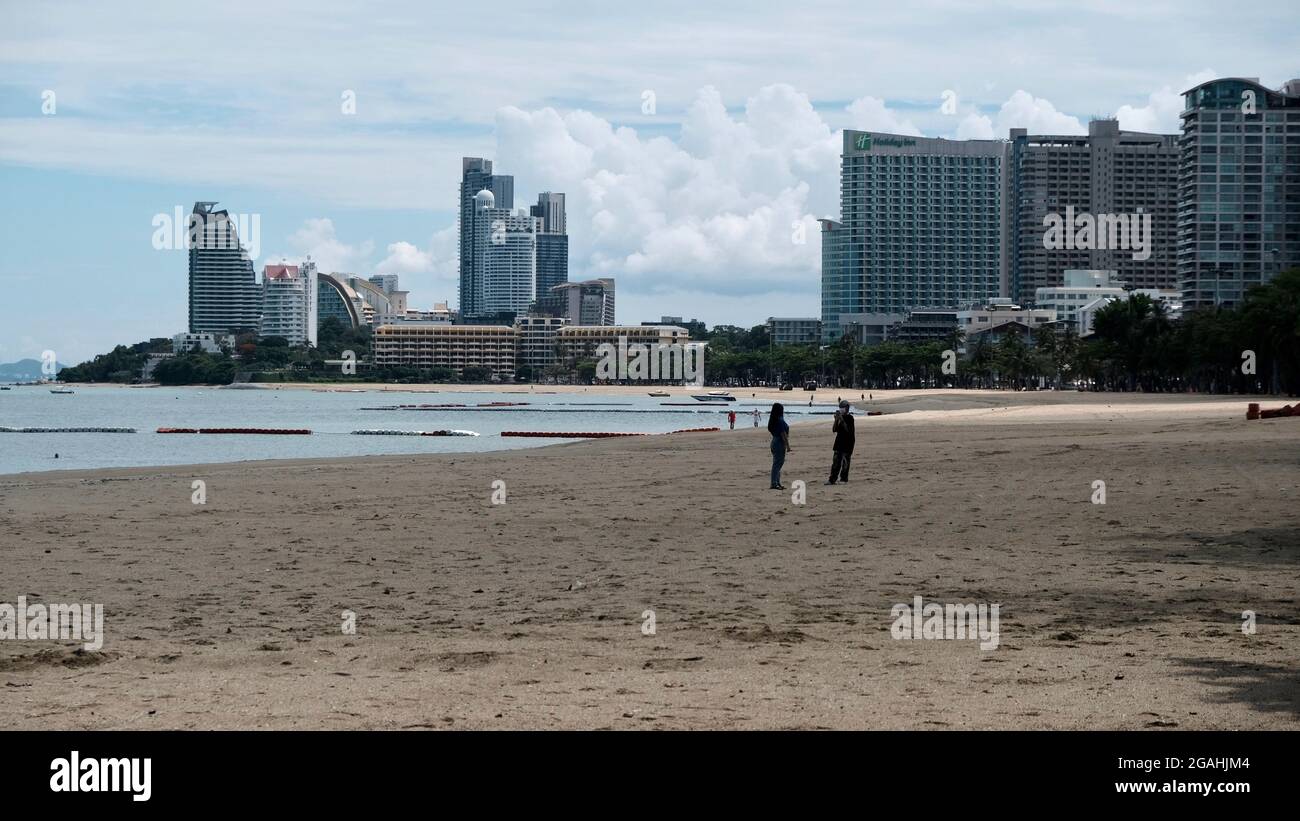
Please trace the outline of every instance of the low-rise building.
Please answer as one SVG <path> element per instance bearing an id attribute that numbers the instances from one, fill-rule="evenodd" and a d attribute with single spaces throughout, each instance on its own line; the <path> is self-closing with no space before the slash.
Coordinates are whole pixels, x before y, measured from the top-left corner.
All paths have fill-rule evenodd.
<path id="1" fill-rule="evenodd" d="M 909 312 L 906 317 L 889 328 L 887 334 L 887 341 L 909 344 L 949 340 L 958 328 L 957 309 L 918 309 Z"/>
<path id="2" fill-rule="evenodd" d="M 445 323 L 405 322 L 378 326 L 374 331 L 373 348 L 376 367 L 450 368 L 460 376 L 466 367 L 485 367 L 495 379 L 512 380 L 515 372 L 519 333 L 514 327 L 482 325 L 453 325 Z"/>
<path id="3" fill-rule="evenodd" d="M 1031 309 L 1023 308 L 1008 298 L 992 298 L 985 304 L 957 311 L 957 326 L 967 338 L 974 334 L 990 331 L 1008 323 L 1018 323 L 1031 331 L 1057 321 L 1056 310 L 1039 308 Z"/>
<path id="4" fill-rule="evenodd" d="M 142 367 L 141 374 L 141 381 L 152 381 L 154 373 L 159 364 L 164 361 L 175 357 L 175 353 L 151 353 L 146 355 L 146 359 Z"/>
<path id="5" fill-rule="evenodd" d="M 1042 287 L 1035 289 L 1035 306 L 1040 309 L 1049 309 L 1054 311 L 1058 319 L 1074 323 L 1080 335 L 1085 335 L 1080 320 L 1081 309 L 1096 305 L 1098 300 L 1124 299 L 1127 293 L 1122 284 L 1115 279 L 1116 272 L 1111 270 L 1071 269 L 1063 272 L 1064 282 L 1062 286 Z"/>
<path id="6" fill-rule="evenodd" d="M 837 324 L 834 331 L 828 331 L 828 326 L 823 322 L 823 334 L 825 341 L 832 342 L 843 336 L 850 336 L 859 345 L 875 345 L 885 341 L 891 328 L 906 318 L 906 313 L 845 313 L 838 316 Z"/>
<path id="7" fill-rule="evenodd" d="M 197 349 L 204 353 L 213 354 L 220 354 L 224 351 L 229 352 L 233 350 L 235 345 L 235 336 L 202 332 L 184 332 L 175 335 L 172 340 L 174 353 L 189 353 Z"/>
<path id="8" fill-rule="evenodd" d="M 1170 289 L 1135 289 L 1137 290 L 1122 292 L 1119 296 L 1109 294 L 1098 296 L 1077 310 L 1073 320 L 1077 335 L 1081 337 L 1090 336 L 1094 331 L 1094 322 L 1097 312 L 1115 302 L 1130 298 L 1133 294 L 1142 294 L 1164 306 L 1167 317 L 1171 319 L 1180 318 L 1182 310 L 1182 292 Z"/>
<path id="9" fill-rule="evenodd" d="M 569 324 L 569 320 L 562 317 L 536 316 L 527 316 L 515 319 L 515 327 L 518 333 L 517 366 L 521 369 L 526 366 L 531 370 L 534 380 L 545 369 L 556 363 L 556 332 Z"/>
<path id="10" fill-rule="evenodd" d="M 563 360 L 569 362 L 594 358 L 600 345 L 640 344 L 685 345 L 690 342 L 689 331 L 679 326 L 655 325 L 623 326 L 602 325 L 594 326 L 570 325 L 558 329 L 555 334 L 556 347 Z"/>
<path id="11" fill-rule="evenodd" d="M 767 322 L 768 331 L 771 344 L 776 346 L 809 344 L 815 344 L 820 342 L 822 326 L 820 318 L 768 317 Z"/>

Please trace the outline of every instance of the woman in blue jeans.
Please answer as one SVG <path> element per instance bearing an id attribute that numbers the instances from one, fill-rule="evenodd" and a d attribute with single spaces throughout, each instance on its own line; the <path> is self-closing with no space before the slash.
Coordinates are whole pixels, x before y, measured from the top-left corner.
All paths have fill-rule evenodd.
<path id="1" fill-rule="evenodd" d="M 789 443 L 789 427 L 784 418 L 783 405 L 779 403 L 774 403 L 771 410 L 767 427 L 772 436 L 770 448 L 773 457 L 770 489 L 785 489 L 780 481 L 780 474 L 787 453 L 791 451 Z"/>

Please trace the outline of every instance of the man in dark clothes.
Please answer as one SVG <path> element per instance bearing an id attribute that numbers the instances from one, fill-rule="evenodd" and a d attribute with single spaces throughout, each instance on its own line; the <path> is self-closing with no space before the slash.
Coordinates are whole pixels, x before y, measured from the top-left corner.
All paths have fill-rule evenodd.
<path id="1" fill-rule="evenodd" d="M 834 452 L 829 481 L 825 484 L 834 485 L 837 480 L 847 483 L 851 458 L 855 442 L 854 418 L 851 414 L 848 400 L 841 400 L 839 404 L 840 409 L 835 413 L 832 431 L 836 434 L 833 447 Z"/>

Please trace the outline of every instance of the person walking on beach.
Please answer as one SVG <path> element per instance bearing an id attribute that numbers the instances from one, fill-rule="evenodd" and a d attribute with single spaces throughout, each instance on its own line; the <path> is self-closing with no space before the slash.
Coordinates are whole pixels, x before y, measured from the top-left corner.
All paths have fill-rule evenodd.
<path id="1" fill-rule="evenodd" d="M 733 410 L 728 412 L 728 416 L 729 426 L 731 430 L 735 430 L 736 414 L 734 410 Z"/>
<path id="2" fill-rule="evenodd" d="M 772 436 L 770 447 L 773 459 L 771 471 L 771 489 L 785 489 L 780 480 L 780 474 L 787 453 L 791 451 L 789 443 L 789 427 L 783 417 L 784 406 L 780 403 L 774 403 L 770 412 L 767 427 Z"/>
<path id="3" fill-rule="evenodd" d="M 854 418 L 851 413 L 850 403 L 846 400 L 841 400 L 834 416 L 833 429 L 835 436 L 833 447 L 833 457 L 830 475 L 827 485 L 834 485 L 838 481 L 847 482 L 851 458 L 855 442 Z"/>
<path id="4" fill-rule="evenodd" d="M 756 408 L 753 412 L 753 427 L 758 428 L 760 423 L 761 415 L 760 411 Z"/>

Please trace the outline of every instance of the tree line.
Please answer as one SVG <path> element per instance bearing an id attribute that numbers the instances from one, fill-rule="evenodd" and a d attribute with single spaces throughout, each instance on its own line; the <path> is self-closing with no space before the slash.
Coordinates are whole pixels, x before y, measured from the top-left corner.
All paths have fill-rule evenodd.
<path id="1" fill-rule="evenodd" d="M 875 388 L 978 387 L 984 388 L 1071 387 L 1111 391 L 1300 394 L 1300 269 L 1292 269 L 1249 291 L 1239 306 L 1195 311 L 1176 319 L 1169 317 L 1163 304 L 1139 293 L 1114 302 L 1095 313 L 1092 335 L 1082 339 L 1071 329 L 1042 328 L 1023 334 L 1006 332 L 994 343 L 984 333 L 965 340 L 957 330 L 938 340 L 920 343 L 887 342 L 863 347 L 847 336 L 823 347 L 817 344 L 770 346 L 765 325 L 748 330 L 721 328 L 709 334 L 706 373 L 711 383 L 741 385 L 816 382 L 823 386 Z"/>

